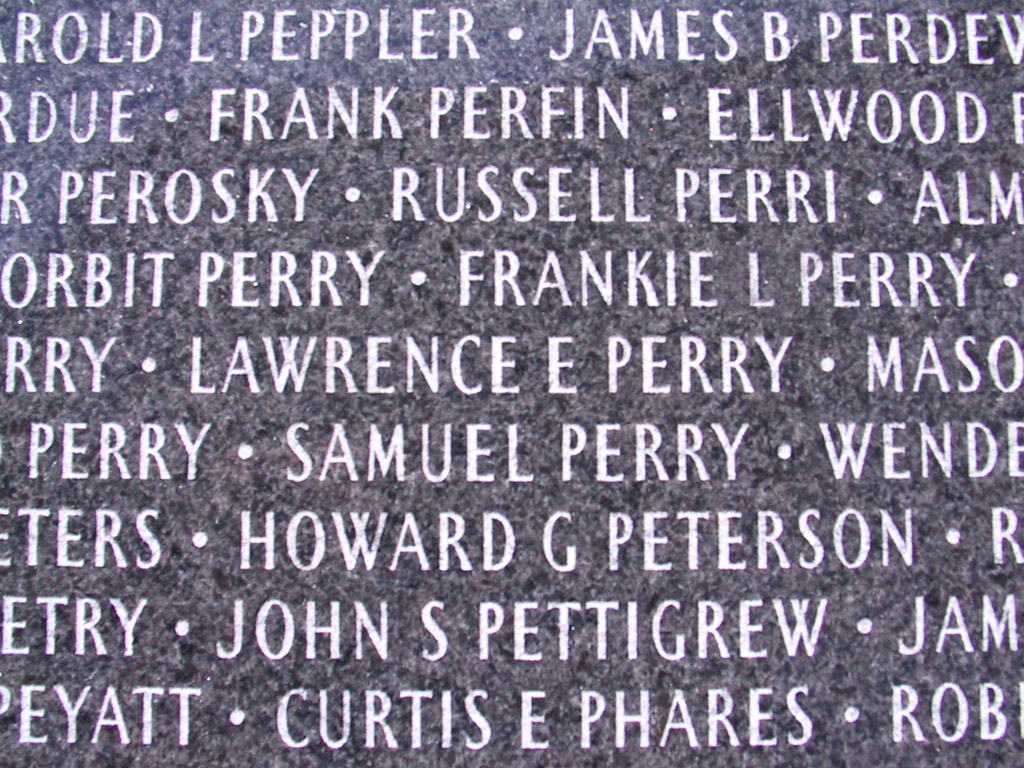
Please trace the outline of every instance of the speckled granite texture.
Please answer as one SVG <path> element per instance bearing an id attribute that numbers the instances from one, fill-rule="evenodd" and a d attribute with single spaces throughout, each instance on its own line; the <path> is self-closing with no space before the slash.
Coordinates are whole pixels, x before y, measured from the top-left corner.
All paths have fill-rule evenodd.
<path id="1" fill-rule="evenodd" d="M 1024 688 L 1018 646 L 1021 376 L 1020 239 L 1020 6 L 1008 3 L 563 4 L 468 1 L 449 6 L 201 3 L 27 3 L 0 2 L 1 341 L 0 482 L 0 763 L 6 766 L 620 765 L 1017 766 L 1024 760 Z M 379 547 L 375 560 L 355 552 L 358 526 Z M 792 47 L 764 41 L 784 16 Z M 574 10 L 575 47 L 563 58 L 567 8 Z M 291 344 L 302 386 L 279 370 Z M 450 474 L 443 478 L 445 425 L 450 425 Z M 88 133 L 90 93 L 96 92 L 96 133 Z M 928 629 L 918 649 L 913 624 L 920 612 Z M 844 473 L 835 444 L 851 439 Z M 273 553 L 261 539 L 273 514 Z"/>

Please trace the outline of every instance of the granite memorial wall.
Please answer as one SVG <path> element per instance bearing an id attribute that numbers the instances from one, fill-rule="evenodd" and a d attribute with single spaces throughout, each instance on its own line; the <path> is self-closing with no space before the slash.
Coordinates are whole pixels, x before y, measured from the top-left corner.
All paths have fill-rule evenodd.
<path id="1" fill-rule="evenodd" d="M 174 2 L 9 3 L 0 8 L 0 584 L 0 762 L 7 766 L 594 765 L 1018 765 L 1024 752 L 1024 703 L 1018 594 L 1024 546 L 1021 274 L 1024 17 L 1016 3 L 601 3 L 463 2 L 446 5 Z"/>

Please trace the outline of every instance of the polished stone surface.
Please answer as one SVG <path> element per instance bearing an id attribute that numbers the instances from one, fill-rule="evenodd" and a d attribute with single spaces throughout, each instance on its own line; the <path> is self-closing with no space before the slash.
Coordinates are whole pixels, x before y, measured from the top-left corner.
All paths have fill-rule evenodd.
<path id="1" fill-rule="evenodd" d="M 4 602 L 0 638 L 0 735 L 5 765 L 679 765 L 1016 766 L 1024 749 L 1016 617 L 1020 429 L 1020 199 L 1016 43 L 1024 26 L 1011 3 L 634 5 L 642 30 L 632 38 L 629 8 L 574 1 L 575 47 L 564 62 L 566 4 L 465 2 L 420 15 L 406 2 L 327 13 L 323 7 L 211 3 L 196 7 L 160 1 L 101 5 L 9 4 L 0 10 L 4 214 L 0 309 L 4 338 L 0 486 Z M 765 28 L 784 14 L 796 46 L 783 61 L 766 61 Z M 372 567 L 351 548 L 357 526 L 382 540 Z M 857 93 L 849 135 L 822 127 L 833 102 L 842 113 Z M 854 440 L 844 478 L 828 448 L 845 433 Z M 665 56 L 643 40 L 660 10 Z M 787 636 L 804 610 L 813 649 Z M 97 92 L 97 132 L 85 139 L 90 92 Z M 302 383 L 277 370 L 291 347 Z M 451 475 L 442 474 L 445 425 L 451 425 Z M 274 555 L 259 541 L 267 518 L 274 514 Z M 244 646 L 233 655 L 235 610 L 241 610 Z M 622 717 L 637 715 L 648 700 L 651 732 Z M 345 691 L 352 707 L 348 743 L 341 741 Z M 921 650 L 912 627 L 918 610 L 928 618 Z M 424 372 L 437 339 L 436 392 Z M 406 461 L 387 454 L 401 425 Z M 337 601 L 337 647 L 328 631 Z M 455 190 L 465 168 L 465 209 Z"/>

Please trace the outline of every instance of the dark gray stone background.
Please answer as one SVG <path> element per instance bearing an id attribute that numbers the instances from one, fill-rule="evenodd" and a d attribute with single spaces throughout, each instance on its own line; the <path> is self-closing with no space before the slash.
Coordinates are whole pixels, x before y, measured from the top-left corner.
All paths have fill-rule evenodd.
<path id="1" fill-rule="evenodd" d="M 0 500 L 14 564 L 1 575 L 4 595 L 150 599 L 130 659 L 109 634 L 112 656 L 76 656 L 70 620 L 59 625 L 56 654 L 4 655 L 0 671 L 13 700 L 0 721 L 2 765 L 652 765 L 1018 765 L 1022 759 L 1018 655 L 1006 649 L 966 654 L 954 637 L 943 654 L 898 655 L 915 596 L 925 595 L 936 631 L 950 596 L 959 597 L 979 649 L 981 595 L 1002 599 L 1020 583 L 1017 567 L 993 565 L 988 522 L 992 506 L 1015 506 L 1021 486 L 1001 469 L 986 479 L 968 480 L 960 453 L 954 478 L 884 480 L 877 443 L 863 479 L 834 480 L 816 427 L 820 421 L 891 421 L 1001 424 L 1022 417 L 1018 394 L 1002 394 L 987 382 L 979 393 L 868 394 L 864 358 L 867 336 L 936 337 L 945 353 L 957 336 L 1019 336 L 1020 302 L 1001 277 L 1019 266 L 1019 225 L 1009 222 L 973 227 L 910 224 L 921 168 L 935 169 L 954 208 L 956 170 L 1020 171 L 1009 115 L 1019 75 L 1000 46 L 995 66 L 942 65 L 851 65 L 848 38 L 831 65 L 817 62 L 813 41 L 820 10 L 923 13 L 1014 12 L 1013 4 L 919 3 L 731 3 L 741 54 L 731 63 L 666 61 L 548 60 L 565 4 L 463 2 L 475 15 L 480 61 L 378 62 L 365 49 L 348 63 L 331 47 L 320 62 L 270 63 L 267 41 L 272 5 L 153 3 L 82 4 L 95 34 L 100 10 L 114 11 L 116 41 L 136 9 L 156 13 L 165 27 L 163 51 L 149 64 L 98 65 L 93 43 L 82 64 L 0 64 L 0 83 L 15 102 L 20 142 L 0 145 L 1 168 L 28 174 L 34 224 L 3 226 L 3 259 L 21 250 L 34 255 L 174 251 L 164 307 L 59 310 L 0 306 L 6 336 L 119 338 L 102 394 L 2 394 Z M 209 358 L 228 356 L 236 337 L 261 335 L 517 336 L 519 395 L 462 396 L 446 382 L 441 394 L 327 395 L 317 391 L 323 346 L 318 347 L 307 392 L 250 395 L 239 380 L 230 394 L 188 394 L 189 339 L 202 335 Z M 756 510 L 776 510 L 786 519 L 793 560 L 809 552 L 795 535 L 796 517 L 807 508 L 822 510 L 821 536 L 848 506 L 865 511 L 877 540 L 877 509 L 916 510 L 916 563 L 882 568 L 878 549 L 859 570 L 844 569 L 831 553 L 820 569 L 758 570 L 751 544 L 746 571 L 718 571 L 711 531 L 702 539 L 702 570 L 685 570 L 685 529 L 668 524 L 675 571 L 644 574 L 636 543 L 617 574 L 606 569 L 606 514 L 649 511 L 743 510 L 742 533 L 753 542 Z M 814 124 L 803 88 L 888 89 L 902 97 L 933 89 L 950 105 L 956 90 L 973 90 L 989 105 L 989 135 L 977 145 L 900 141 L 885 147 L 866 138 L 862 116 L 849 142 L 708 143 L 704 94 L 708 87 L 759 88 L 777 132 L 779 89 L 794 88 L 802 124 Z M 59 169 L 192 169 L 205 180 L 219 167 L 320 167 L 304 221 L 210 224 L 206 205 L 195 224 L 89 226 L 80 215 L 56 225 Z M 717 308 L 628 308 L 620 272 L 615 307 L 562 307 L 551 293 L 539 307 L 457 306 L 458 252 L 512 248 L 535 281 L 547 250 L 604 252 L 713 250 Z M 658 212 L 650 225 L 572 223 L 391 222 L 390 168 L 416 166 L 429 186 L 434 164 L 467 168 L 567 165 L 579 170 L 576 211 L 587 213 L 586 169 L 638 169 L 644 206 Z M 299 420 L 311 424 L 310 443 L 321 452 L 334 422 L 345 422 L 359 457 L 368 423 L 406 424 L 416 446 L 418 424 L 521 423 L 524 461 L 537 479 L 521 485 L 499 482 L 429 484 L 414 470 L 409 480 L 287 482 L 284 430 Z M 424 121 L 430 86 L 484 84 L 630 87 L 633 136 L 598 140 L 590 122 L 586 141 L 427 138 Z M 766 369 L 754 370 L 758 393 L 643 395 L 633 374 L 617 395 L 606 394 L 603 339 L 614 332 L 635 340 L 646 335 L 740 336 L 795 337 L 780 395 L 766 392 Z M 669 437 L 676 422 L 751 424 L 737 481 L 725 482 L 719 452 L 711 482 L 594 482 L 592 445 L 571 484 L 559 479 L 558 424 L 657 423 Z M 355 282 L 341 261 L 344 308 L 239 309 L 195 306 L 195 264 L 200 252 L 347 250 L 387 249 L 368 307 L 355 306 Z M 52 465 L 42 479 L 28 480 L 25 458 L 31 422 L 159 424 L 213 424 L 196 480 L 61 481 Z M 592 612 L 576 624 L 583 637 L 567 662 L 558 662 L 555 614 L 543 614 L 540 663 L 513 662 L 511 632 L 502 633 L 489 662 L 477 659 L 474 627 L 480 601 L 513 601 L 637 600 L 643 618 L 663 599 L 686 605 L 687 659 L 667 663 L 643 640 L 638 661 L 625 660 L 622 622 L 612 626 L 609 661 L 596 659 Z M 802 250 L 855 252 L 884 251 L 979 253 L 966 308 L 836 309 L 824 300 L 799 307 L 796 258 Z M 478 542 L 481 513 L 500 510 L 517 526 L 519 546 L 514 564 L 500 573 L 482 573 L 476 545 L 473 573 L 421 571 L 408 556 L 398 570 L 346 571 L 328 519 L 331 511 L 414 513 L 435 567 L 437 515 L 456 510 L 469 520 L 467 542 Z M 216 145 L 206 139 L 210 88 L 261 86 L 275 99 L 270 113 L 280 125 L 296 85 L 308 87 L 320 125 L 325 88 L 395 86 L 405 139 L 243 141 L 238 121 Z M 835 224 L 707 224 L 703 201 L 686 224 L 674 222 L 672 171 L 674 167 L 838 171 L 842 220 Z M 24 566 L 22 507 L 160 511 L 161 564 L 153 570 L 54 567 L 54 520 L 42 529 L 40 567 Z M 725 604 L 727 638 L 735 654 L 740 599 L 830 600 L 816 656 L 786 656 L 770 608 L 762 611 L 767 659 L 696 659 L 695 601 L 708 598 Z M 301 626 L 304 601 L 342 601 L 342 659 L 305 660 L 300 630 L 295 651 L 281 662 L 264 659 L 251 639 L 237 660 L 217 660 L 215 642 L 229 637 L 232 600 L 247 601 L 247 622 L 267 598 L 290 603 Z M 24 141 L 24 99 L 37 89 L 65 103 L 71 91 L 133 89 L 134 144 Z M 288 514 L 309 509 L 324 515 L 329 551 L 320 569 L 303 574 L 283 561 L 284 523 L 279 521 L 277 569 L 241 571 L 238 560 L 239 512 Z M 946 681 L 960 684 L 971 702 L 970 730 L 958 744 L 945 744 L 926 726 L 926 743 L 891 743 L 891 686 L 911 684 L 923 695 L 918 711 L 927 726 L 933 690 Z M 315 737 L 307 750 L 288 750 L 277 737 L 277 700 L 293 688 L 353 690 L 354 741 L 335 753 L 317 743 L 315 707 L 296 708 L 292 726 Z M 748 688 L 774 688 L 776 747 L 707 746 L 707 690 L 729 688 L 737 702 L 734 722 L 745 744 Z M 176 745 L 176 712 L 169 696 L 158 702 L 154 745 L 140 745 L 139 704 L 127 691 L 141 685 L 200 687 L 187 748 Z M 354 658 L 351 601 L 389 602 L 392 627 L 389 659 Z M 580 566 L 571 574 L 557 574 L 543 561 L 539 531 L 549 513 L 571 511 Z M 652 748 L 640 750 L 635 727 L 624 750 L 614 746 L 614 694 L 621 689 L 634 709 L 641 689 L 652 691 Z M 372 688 L 392 695 L 398 750 L 362 746 L 362 692 Z M 548 335 L 575 336 L 579 395 L 547 395 L 545 352 Z M 759 39 L 763 10 L 783 10 L 803 39 L 787 62 L 765 64 Z M 445 601 L 451 651 L 436 664 L 421 659 L 420 607 L 434 599 Z M 479 753 L 464 749 L 460 699 L 471 689 L 485 689 L 492 742 Z M 519 749 L 519 693 L 544 689 L 546 752 Z M 978 685 L 986 681 L 1005 689 L 1008 735 L 990 743 L 979 738 Z M 132 742 L 122 746 L 110 727 L 92 744 L 99 692 L 118 685 Z M 747 251 L 759 251 L 766 277 L 778 286 L 773 310 L 745 309 Z M 684 690 L 701 746 L 692 750 L 681 732 L 657 748 L 673 689 Z M 610 708 L 589 751 L 579 747 L 579 694 L 584 688 L 604 692 Z M 33 723 L 46 745 L 19 744 L 19 689 L 41 684 L 47 717 Z M 268 27 L 251 62 L 236 60 L 241 11 L 249 6 L 268 12 Z M 48 25 L 71 5 L 10 2 L 0 6 L 0 41 L 11 58 L 17 11 L 39 11 Z M 72 745 L 52 685 L 94 688 Z M 815 731 L 809 744 L 791 748 L 785 736 L 800 729 L 785 708 L 785 690 L 801 684 Z M 409 750 L 407 689 L 438 691 L 424 714 L 424 749 Z M 219 55 L 213 65 L 186 62 L 190 15 L 197 8 L 206 14 L 206 45 Z M 441 690 L 456 691 L 455 747 L 440 749 L 437 699 Z M 396 46 L 408 39 L 408 4 L 395 2 Z M 26 637 L 40 638 L 42 613 L 28 605 Z M 643 14 L 662 6 L 669 28 L 676 6 L 641 3 Z M 697 3 L 708 40 L 713 5 Z M 572 6 L 586 20 L 599 5 L 582 0 Z M 775 456 L 780 441 L 795 446 L 791 462 Z M 255 446 L 251 462 L 235 456 L 241 441 Z M 190 544 L 197 529 L 211 536 L 205 550 Z M 870 636 L 854 630 L 862 616 L 876 623 Z M 826 353 L 838 361 L 832 375 L 817 366 Z M 876 186 L 887 193 L 879 207 L 865 199 Z M 353 184 L 364 194 L 354 205 L 342 195 Z M 963 532 L 958 548 L 944 540 L 950 527 Z M 680 108 L 675 122 L 661 119 L 666 103 Z M 417 268 L 430 276 L 421 288 L 408 279 Z M 614 7 L 611 17 L 625 30 L 628 12 Z M 240 727 L 228 722 L 235 707 L 248 714 Z M 147 355 L 159 363 L 155 374 L 139 370 Z M 192 623 L 186 638 L 173 632 L 180 618 Z M 862 714 L 852 725 L 842 715 L 853 704 Z M 517 44 L 506 33 L 517 24 L 526 32 Z M 82 465 L 95 467 L 93 437 Z M 394 530 L 380 559 L 390 562 Z M 103 628 L 118 627 L 107 608 Z"/>

